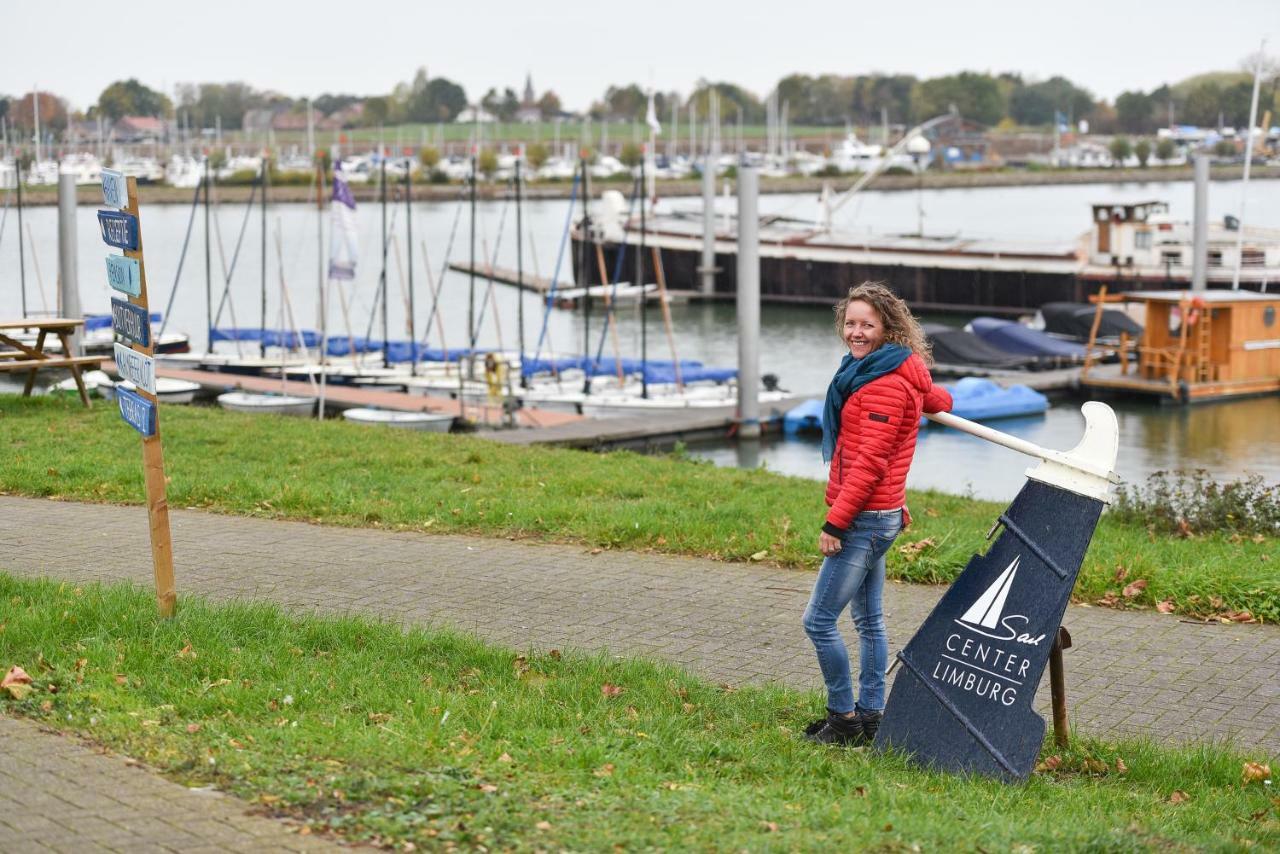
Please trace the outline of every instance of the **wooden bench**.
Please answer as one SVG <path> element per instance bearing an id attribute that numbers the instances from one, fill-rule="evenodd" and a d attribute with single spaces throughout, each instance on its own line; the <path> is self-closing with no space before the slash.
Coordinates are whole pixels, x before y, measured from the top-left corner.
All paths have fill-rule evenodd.
<path id="1" fill-rule="evenodd" d="M 101 363 L 101 357 L 77 357 L 66 355 L 72 352 L 69 338 L 76 328 L 84 324 L 82 319 L 59 318 L 36 319 L 29 318 L 12 321 L 0 321 L 0 343 L 13 349 L 0 352 L 0 373 L 28 372 L 22 395 L 30 396 L 38 371 L 52 369 L 67 369 L 73 375 L 81 401 L 87 408 L 91 404 L 80 373 L 81 366 L 95 366 Z M 18 330 L 36 330 L 37 337 L 34 347 L 6 334 Z M 46 340 L 51 333 L 61 341 L 62 354 L 49 353 L 44 350 Z"/>

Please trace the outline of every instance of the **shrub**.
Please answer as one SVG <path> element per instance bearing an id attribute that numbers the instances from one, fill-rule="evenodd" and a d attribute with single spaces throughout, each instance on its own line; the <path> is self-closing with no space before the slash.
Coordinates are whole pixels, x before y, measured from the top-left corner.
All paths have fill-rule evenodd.
<path id="1" fill-rule="evenodd" d="M 1184 535 L 1225 531 L 1241 534 L 1272 536 L 1280 535 L 1280 484 L 1269 485 L 1258 475 L 1222 483 L 1213 480 L 1207 471 L 1201 469 L 1190 471 L 1157 472 L 1149 476 L 1145 484 L 1121 484 L 1111 511 L 1124 520 L 1153 527 L 1158 531 Z"/>

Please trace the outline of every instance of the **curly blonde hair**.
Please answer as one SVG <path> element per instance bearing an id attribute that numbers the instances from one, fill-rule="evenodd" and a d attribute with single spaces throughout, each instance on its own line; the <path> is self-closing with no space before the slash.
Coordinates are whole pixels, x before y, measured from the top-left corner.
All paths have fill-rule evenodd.
<path id="1" fill-rule="evenodd" d="M 834 305 L 836 332 L 842 336 L 845 313 L 850 303 L 857 301 L 865 302 L 875 310 L 884 325 L 885 341 L 906 346 L 923 359 L 930 367 L 933 363 L 930 344 L 920 324 L 904 301 L 890 290 L 884 283 L 868 281 L 850 289 L 845 297 Z"/>

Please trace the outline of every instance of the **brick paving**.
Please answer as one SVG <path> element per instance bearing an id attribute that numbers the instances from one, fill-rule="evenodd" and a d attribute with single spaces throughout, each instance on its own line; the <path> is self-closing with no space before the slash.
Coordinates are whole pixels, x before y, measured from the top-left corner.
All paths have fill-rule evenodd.
<path id="1" fill-rule="evenodd" d="M 217 600 L 264 599 L 301 611 L 371 614 L 404 622 L 454 626 L 514 648 L 575 648 L 670 660 L 720 683 L 775 681 L 803 689 L 822 686 L 811 647 L 799 623 L 814 575 L 806 572 L 696 559 L 494 539 L 326 527 L 177 510 L 171 513 L 178 592 Z M 1079 732 L 1104 736 L 1140 734 L 1171 742 L 1192 742 L 1211 736 L 1274 755 L 1280 750 L 1280 627 L 1196 623 L 1149 611 L 1126 612 L 1072 605 L 1063 619 L 1075 642 L 1065 655 L 1071 722 Z M 140 507 L 93 505 L 0 496 L 0 570 L 21 576 L 152 585 L 146 510 Z M 885 602 L 891 652 L 904 645 L 938 599 L 942 588 L 890 583 Z M 2 720 L 4 742 L 58 745 L 61 739 L 37 732 L 28 724 Z M 0 771 L 0 816 L 3 812 L 18 779 Z M 1037 696 L 1037 710 L 1049 719 L 1047 671 Z M 117 774 L 142 776 L 115 759 Z M 297 844 L 299 837 L 287 834 L 279 845 Z M 101 772 L 107 790 L 112 771 Z"/>

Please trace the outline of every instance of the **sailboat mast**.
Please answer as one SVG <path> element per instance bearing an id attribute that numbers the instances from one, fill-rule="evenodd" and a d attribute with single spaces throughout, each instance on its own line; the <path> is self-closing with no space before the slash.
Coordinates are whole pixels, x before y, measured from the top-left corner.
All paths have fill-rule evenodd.
<path id="1" fill-rule="evenodd" d="M 20 155 L 15 157 L 15 176 L 17 219 L 18 230 L 17 241 L 19 251 L 22 315 L 25 319 L 28 314 L 25 281 L 25 256 L 22 239 L 23 230 L 22 213 L 22 192 L 21 159 Z"/>
<path id="2" fill-rule="evenodd" d="M 641 158 L 640 193 L 640 241 L 639 250 L 636 254 L 636 268 L 635 283 L 639 289 L 641 324 L 641 360 L 642 398 L 648 399 L 647 372 L 647 301 L 644 289 L 644 256 L 646 245 L 646 208 L 647 204 L 646 193 L 646 158 Z"/>
<path id="3" fill-rule="evenodd" d="M 411 367 L 411 375 L 416 376 L 416 368 L 418 352 L 415 323 L 415 297 L 413 273 L 412 231 L 411 212 L 412 192 L 411 169 L 411 161 L 406 158 L 406 175 L 405 179 L 406 197 L 405 201 L 406 219 L 406 250 L 408 269 L 409 314 L 408 323 L 410 345 Z"/>
<path id="4" fill-rule="evenodd" d="M 266 339 L 267 287 L 267 184 L 268 154 L 264 150 L 262 158 L 260 177 L 262 192 L 260 205 L 261 217 L 261 290 L 260 357 L 265 359 Z"/>
<path id="5" fill-rule="evenodd" d="M 210 219 L 210 192 L 209 188 L 210 174 L 210 166 L 209 159 L 206 153 L 204 165 L 203 194 L 204 210 L 206 293 L 207 339 L 206 354 L 212 354 L 212 334 L 213 326 L 212 303 L 211 252 Z"/>
<path id="6" fill-rule="evenodd" d="M 584 394 L 589 395 L 591 390 L 591 375 L 594 365 L 588 364 L 588 355 L 590 351 L 590 283 L 588 245 L 590 238 L 589 204 L 590 190 L 587 151 L 585 146 L 580 154 L 581 166 L 583 178 L 583 204 L 582 237 L 580 244 L 580 267 L 581 285 L 583 292 L 584 342 L 583 346 Z"/>
<path id="7" fill-rule="evenodd" d="M 523 157 L 516 159 L 515 168 L 517 255 L 517 287 L 518 339 L 521 367 L 521 374 L 520 383 L 522 388 L 528 388 L 527 376 L 523 370 L 523 360 L 525 356 L 525 341 L 523 267 L 522 253 L 523 245 L 522 210 L 522 173 L 521 169 Z"/>
<path id="8" fill-rule="evenodd" d="M 467 338 L 468 342 L 473 342 L 476 336 L 475 321 L 476 260 L 476 195 L 477 163 L 476 148 L 473 143 L 471 164 L 470 207 L 470 249 L 468 309 L 468 331 Z M 468 378 L 474 378 L 474 346 L 469 346 L 466 355 L 468 362 Z"/>
<path id="9" fill-rule="evenodd" d="M 387 236 L 387 205 L 386 182 L 386 148 L 380 144 L 379 148 L 380 158 L 380 195 L 382 246 L 382 267 L 380 277 L 380 287 L 383 351 L 383 368 L 390 368 L 388 326 L 387 269 L 388 241 Z"/>

